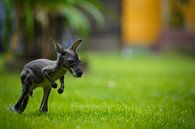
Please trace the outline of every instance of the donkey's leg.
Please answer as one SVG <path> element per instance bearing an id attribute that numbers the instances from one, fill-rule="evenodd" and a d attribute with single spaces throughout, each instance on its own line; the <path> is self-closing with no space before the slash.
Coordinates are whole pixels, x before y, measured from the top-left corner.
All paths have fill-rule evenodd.
<path id="1" fill-rule="evenodd" d="M 44 93 L 41 104 L 39 111 L 40 109 L 40 112 L 47 112 L 48 110 L 48 99 L 51 91 L 51 87 L 50 86 L 43 89 L 44 91 Z"/>
<path id="2" fill-rule="evenodd" d="M 63 75 L 60 79 L 61 86 L 60 87 L 58 90 L 59 95 L 60 94 L 63 93 L 64 89 L 64 77 Z"/>
<path id="3" fill-rule="evenodd" d="M 24 111 L 28 103 L 29 97 L 29 95 L 27 95 L 23 102 L 21 110 L 22 113 Z"/>
<path id="4" fill-rule="evenodd" d="M 33 86 L 33 83 L 30 77 L 31 76 L 26 76 L 25 80 L 23 81 L 22 94 L 19 99 L 18 101 L 14 107 L 14 111 L 21 113 L 23 112 L 26 107 L 28 102 L 28 98 Z"/>
<path id="5" fill-rule="evenodd" d="M 20 113 L 24 111 L 23 106 L 24 99 L 26 104 L 24 105 L 26 106 L 27 105 L 29 94 L 30 92 L 28 88 L 24 88 L 24 91 L 23 89 L 22 94 L 17 102 L 14 107 L 14 109 L 15 111 Z"/>

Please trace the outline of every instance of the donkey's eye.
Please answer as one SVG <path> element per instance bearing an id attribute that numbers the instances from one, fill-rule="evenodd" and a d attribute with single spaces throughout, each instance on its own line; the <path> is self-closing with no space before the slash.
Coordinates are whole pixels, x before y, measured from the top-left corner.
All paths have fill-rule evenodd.
<path id="1" fill-rule="evenodd" d="M 73 64 L 74 61 L 72 60 L 68 60 L 68 61 L 69 64 Z"/>
<path id="2" fill-rule="evenodd" d="M 65 54 L 65 52 L 62 52 L 61 55 L 64 56 Z"/>

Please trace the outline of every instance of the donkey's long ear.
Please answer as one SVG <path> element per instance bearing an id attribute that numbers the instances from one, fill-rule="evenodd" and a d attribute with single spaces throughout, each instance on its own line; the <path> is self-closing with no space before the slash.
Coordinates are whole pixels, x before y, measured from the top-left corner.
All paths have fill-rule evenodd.
<path id="1" fill-rule="evenodd" d="M 75 52 L 77 52 L 78 49 L 82 40 L 80 40 L 82 39 L 78 40 L 74 43 L 73 44 L 73 45 L 69 48 Z"/>
<path id="2" fill-rule="evenodd" d="M 53 45 L 55 49 L 55 51 L 59 53 L 63 53 L 64 52 L 64 48 L 57 42 L 53 39 L 50 39 L 50 41 Z"/>

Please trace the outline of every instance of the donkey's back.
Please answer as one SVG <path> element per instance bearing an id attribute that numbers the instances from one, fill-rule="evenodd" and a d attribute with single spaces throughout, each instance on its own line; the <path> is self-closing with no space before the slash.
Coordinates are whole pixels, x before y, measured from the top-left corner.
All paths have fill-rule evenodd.
<path id="1" fill-rule="evenodd" d="M 23 69 L 20 75 L 21 77 L 21 81 L 23 81 L 24 80 L 26 76 L 30 76 L 31 80 L 32 78 L 34 82 L 37 83 L 38 83 L 44 80 L 45 77 L 44 76 L 42 71 L 44 67 L 52 67 L 54 63 L 55 62 L 47 59 L 36 59 L 38 60 L 34 60 L 26 64 Z"/>

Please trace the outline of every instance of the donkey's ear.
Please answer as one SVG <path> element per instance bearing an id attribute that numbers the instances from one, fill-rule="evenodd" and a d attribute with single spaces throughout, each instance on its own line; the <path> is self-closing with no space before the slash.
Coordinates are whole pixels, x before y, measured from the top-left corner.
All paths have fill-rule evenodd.
<path id="1" fill-rule="evenodd" d="M 53 39 L 50 39 L 50 41 L 53 45 L 55 49 L 56 52 L 59 53 L 63 53 L 64 52 L 64 48 L 57 42 Z"/>
<path id="2" fill-rule="evenodd" d="M 75 52 L 77 52 L 78 49 L 82 40 L 80 40 L 82 39 L 78 40 L 74 43 L 73 44 L 73 45 L 69 48 Z"/>

